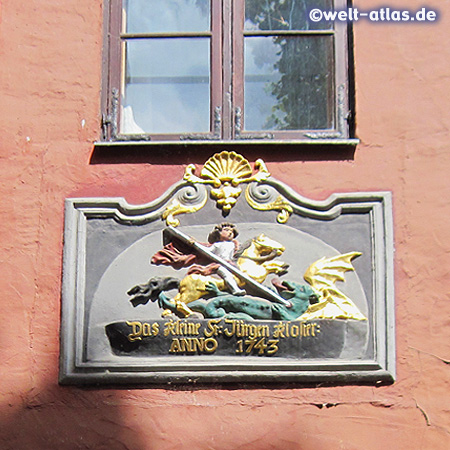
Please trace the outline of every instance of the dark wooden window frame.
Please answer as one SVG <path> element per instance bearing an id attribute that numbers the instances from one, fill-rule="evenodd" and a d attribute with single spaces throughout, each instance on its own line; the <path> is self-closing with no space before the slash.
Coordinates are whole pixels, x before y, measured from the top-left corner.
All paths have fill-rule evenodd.
<path id="1" fill-rule="evenodd" d="M 351 31 L 349 25 L 336 23 L 334 27 L 329 30 L 281 31 L 244 31 L 244 0 L 224 0 L 211 2 L 211 32 L 159 33 L 126 34 L 122 32 L 122 0 L 105 0 L 105 9 L 104 14 L 105 30 L 103 67 L 102 112 L 102 143 L 173 143 L 214 142 L 277 143 L 281 142 L 316 143 L 331 143 L 356 145 L 358 139 L 353 139 L 353 90 L 351 80 L 352 71 L 351 46 Z M 256 132 L 243 131 L 243 90 L 244 40 L 245 36 L 274 36 L 276 35 L 315 36 L 332 36 L 334 44 L 334 100 L 333 129 L 283 131 L 275 130 Z M 122 67 L 123 44 L 124 40 L 163 38 L 174 39 L 186 37 L 193 38 L 206 36 L 211 38 L 211 76 L 210 133 L 172 134 L 120 134 L 120 106 L 123 81 Z M 335 0 L 335 9 L 347 7 L 347 0 Z"/>

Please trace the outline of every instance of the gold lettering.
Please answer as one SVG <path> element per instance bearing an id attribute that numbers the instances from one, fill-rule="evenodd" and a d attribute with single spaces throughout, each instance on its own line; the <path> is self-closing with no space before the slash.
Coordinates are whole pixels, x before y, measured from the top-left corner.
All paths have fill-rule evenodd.
<path id="1" fill-rule="evenodd" d="M 169 348 L 169 353 L 189 353 L 202 352 L 213 353 L 217 349 L 218 345 L 217 340 L 213 338 L 209 338 L 205 339 L 204 337 L 198 338 L 191 338 L 173 338 L 170 349 Z"/>
<path id="2" fill-rule="evenodd" d="M 203 352 L 204 350 L 204 343 L 205 339 L 202 337 L 200 338 L 192 338 L 193 343 L 194 351 L 198 351 Z"/>
<path id="3" fill-rule="evenodd" d="M 208 321 L 207 328 L 208 329 L 204 330 L 204 335 L 209 338 L 210 337 L 218 334 L 218 330 L 219 328 L 217 324 L 221 322 L 220 321 L 223 319 L 212 319 Z"/>
<path id="4" fill-rule="evenodd" d="M 204 341 L 204 348 L 207 353 L 212 353 L 217 349 L 218 345 L 218 343 L 216 339 L 212 338 L 209 338 Z M 210 342 L 213 345 L 209 346 Z"/>
<path id="5" fill-rule="evenodd" d="M 274 328 L 275 328 L 273 335 L 274 338 L 285 338 L 285 333 L 284 335 L 285 329 L 285 325 L 283 322 L 279 322 L 279 324 L 276 324 Z"/>
<path id="6" fill-rule="evenodd" d="M 180 341 L 181 352 L 193 352 L 193 350 L 192 343 L 190 338 L 181 338 Z"/>
<path id="7" fill-rule="evenodd" d="M 304 322 L 301 322 L 300 327 L 300 337 L 308 336 L 307 335 L 307 331 L 306 326 L 308 325 Z"/>
<path id="8" fill-rule="evenodd" d="M 151 330 L 150 324 L 148 323 L 144 323 L 142 326 L 142 332 L 143 336 L 150 336 L 152 335 Z"/>
<path id="9" fill-rule="evenodd" d="M 189 334 L 194 335 L 198 335 L 199 333 L 199 329 L 201 325 L 201 323 L 189 323 Z"/>
<path id="10" fill-rule="evenodd" d="M 181 351 L 180 348 L 180 343 L 178 338 L 174 338 L 172 341 L 171 348 L 170 346 L 169 353 L 176 353 Z"/>
<path id="11" fill-rule="evenodd" d="M 172 335 L 176 335 L 175 328 L 175 324 L 171 318 L 168 323 L 167 321 L 164 325 L 165 327 L 164 332 L 164 336 L 168 336 L 171 332 Z"/>
<path id="12" fill-rule="evenodd" d="M 290 331 L 289 329 L 290 336 L 294 338 L 298 337 L 302 338 L 303 337 L 317 337 L 317 334 L 320 333 L 320 325 L 315 323 L 302 322 L 298 322 L 298 326 L 297 324 L 290 325 Z M 275 338 L 275 332 L 274 335 Z"/>
<path id="13" fill-rule="evenodd" d="M 129 341 L 132 342 L 138 340 L 142 340 L 141 333 L 142 335 L 142 323 L 138 321 L 131 322 L 127 321 L 126 323 L 127 325 L 132 327 L 132 332 L 127 336 Z"/>
<path id="14" fill-rule="evenodd" d="M 278 350 L 278 344 L 279 340 L 268 340 L 269 348 L 268 346 L 267 353 L 269 355 L 271 355 L 277 352 Z"/>
<path id="15" fill-rule="evenodd" d="M 228 337 L 235 335 L 238 337 L 249 337 L 253 338 L 262 337 L 269 337 L 270 333 L 270 329 L 269 325 L 263 325 L 247 324 L 242 320 L 224 319 L 225 323 L 231 325 L 231 327 L 225 327 L 222 332 Z"/>
<path id="16" fill-rule="evenodd" d="M 152 332 L 154 336 L 158 335 L 159 331 L 159 324 L 156 322 L 152 324 Z"/>
<path id="17" fill-rule="evenodd" d="M 225 323 L 228 324 L 232 324 L 232 328 L 231 331 L 227 328 L 225 327 L 223 331 L 226 336 L 230 337 L 234 335 L 236 330 L 235 324 L 235 320 L 231 319 L 225 319 Z"/>
<path id="18" fill-rule="evenodd" d="M 178 320 L 175 322 L 171 319 L 165 323 L 164 336 L 171 334 L 176 336 L 191 335 L 198 335 L 200 327 L 201 327 L 201 323 L 187 322 L 182 321 Z M 155 336 L 159 331 L 158 325 L 154 330 Z"/>
<path id="19" fill-rule="evenodd" d="M 259 350 L 258 353 L 258 354 L 263 355 L 265 352 L 268 346 L 269 345 L 265 344 L 265 340 L 266 339 L 262 338 L 254 345 L 254 348 Z"/>
<path id="20" fill-rule="evenodd" d="M 242 328 L 244 323 L 241 319 L 240 321 L 236 321 L 236 336 L 240 337 L 244 337 L 246 335 L 243 332 Z"/>
<path id="21" fill-rule="evenodd" d="M 286 326 L 285 324 L 286 337 L 290 337 L 289 328 L 290 322 L 287 322 Z"/>
<path id="22" fill-rule="evenodd" d="M 270 330 L 268 325 L 258 325 L 257 334 L 258 337 L 269 337 L 269 334 Z"/>

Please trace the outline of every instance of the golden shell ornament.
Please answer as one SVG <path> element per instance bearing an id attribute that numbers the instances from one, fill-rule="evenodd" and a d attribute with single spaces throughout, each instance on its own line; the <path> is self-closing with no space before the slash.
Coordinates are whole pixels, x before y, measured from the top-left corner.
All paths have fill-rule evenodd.
<path id="1" fill-rule="evenodd" d="M 247 183 L 255 181 L 259 182 L 267 179 L 270 175 L 263 161 L 259 158 L 255 163 L 255 167 L 258 171 L 254 175 L 250 163 L 241 155 L 234 152 L 224 151 L 214 155 L 206 161 L 200 173 L 200 176 L 195 175 L 196 168 L 194 164 L 189 164 L 185 169 L 184 179 L 192 183 L 211 184 L 213 187 L 211 194 L 212 198 L 216 199 L 219 207 L 225 212 L 229 212 L 236 202 L 242 191 L 238 186 L 240 183 Z"/>
<path id="2" fill-rule="evenodd" d="M 249 178 L 252 174 L 252 170 L 250 164 L 243 156 L 236 153 L 223 151 L 219 154 L 216 154 L 207 161 L 201 171 L 201 176 L 220 183 L 225 182 L 230 182 L 236 186 L 240 182 L 239 180 L 243 178 Z"/>

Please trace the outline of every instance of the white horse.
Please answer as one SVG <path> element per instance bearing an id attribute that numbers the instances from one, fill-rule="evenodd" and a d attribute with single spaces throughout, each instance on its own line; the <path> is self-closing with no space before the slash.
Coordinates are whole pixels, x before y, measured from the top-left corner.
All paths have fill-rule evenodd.
<path id="1" fill-rule="evenodd" d="M 277 274 L 285 274 L 289 266 L 281 261 L 273 261 L 273 259 L 281 255 L 285 249 L 283 245 L 276 241 L 262 234 L 244 244 L 242 249 L 238 251 L 237 258 L 237 265 L 240 271 L 244 273 L 259 283 L 263 283 L 268 275 L 272 273 Z M 179 291 L 175 297 L 171 300 L 167 299 L 166 306 L 168 301 L 174 309 L 186 316 L 192 313 L 187 305 L 192 302 L 206 295 L 208 291 L 206 288 L 207 284 L 212 283 L 216 285 L 219 290 L 227 290 L 223 280 L 210 275 L 191 274 L 183 278 L 180 283 Z M 244 286 L 245 282 L 237 278 L 237 281 L 240 286 Z M 164 314 L 171 314 L 170 308 Z"/>
<path id="2" fill-rule="evenodd" d="M 258 282 L 263 283 L 269 273 L 279 274 L 286 273 L 289 266 L 285 263 L 280 261 L 274 261 L 274 258 L 278 257 L 285 251 L 285 247 L 278 242 L 262 234 L 251 240 L 248 244 L 244 244 L 243 248 L 237 253 L 237 264 L 240 270 Z"/>

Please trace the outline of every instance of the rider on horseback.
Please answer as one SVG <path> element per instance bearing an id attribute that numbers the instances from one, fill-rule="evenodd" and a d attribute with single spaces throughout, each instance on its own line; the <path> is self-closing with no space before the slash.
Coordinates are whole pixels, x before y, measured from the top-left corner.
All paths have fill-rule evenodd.
<path id="1" fill-rule="evenodd" d="M 215 226 L 215 227 L 208 237 L 208 242 L 212 245 L 207 249 L 211 252 L 229 263 L 235 265 L 234 255 L 239 250 L 239 244 L 236 239 L 238 232 L 234 224 L 226 223 L 227 222 Z M 246 294 L 246 291 L 239 287 L 233 275 L 223 266 L 219 266 L 215 273 L 221 277 L 232 294 L 240 296 Z"/>

